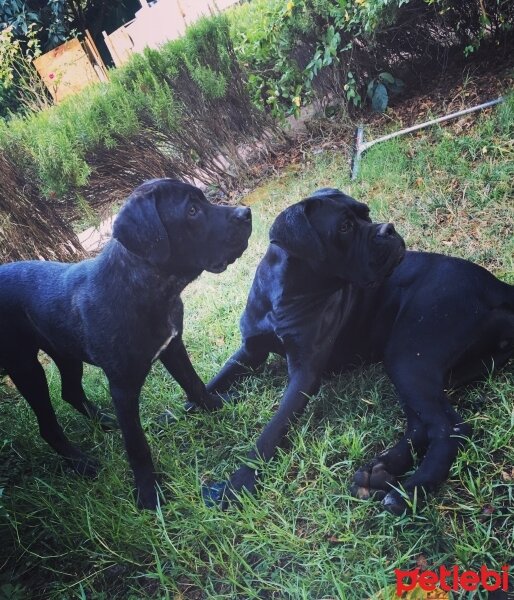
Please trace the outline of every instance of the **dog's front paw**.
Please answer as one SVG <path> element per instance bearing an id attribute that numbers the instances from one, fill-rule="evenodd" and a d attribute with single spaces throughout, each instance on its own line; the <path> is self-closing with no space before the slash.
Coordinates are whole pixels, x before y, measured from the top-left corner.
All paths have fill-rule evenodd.
<path id="1" fill-rule="evenodd" d="M 350 491 L 353 496 L 360 499 L 368 499 L 383 500 L 393 487 L 397 485 L 397 479 L 386 470 L 384 462 L 377 458 L 359 469 L 354 476 Z"/>
<path id="2" fill-rule="evenodd" d="M 243 466 L 236 471 L 227 482 L 219 482 L 209 485 L 202 486 L 202 496 L 206 505 L 210 507 L 217 506 L 225 511 L 231 504 L 238 504 L 238 495 L 243 491 L 248 493 L 254 495 L 257 481 L 257 474 L 255 470 L 247 466 Z"/>
<path id="3" fill-rule="evenodd" d="M 222 397 L 216 394 L 206 394 L 202 403 L 198 402 L 188 401 L 184 402 L 184 412 L 187 414 L 194 414 L 203 411 L 212 411 L 217 410 L 223 406 L 224 401 Z M 176 413 L 171 410 L 167 409 L 155 418 L 155 422 L 158 427 L 165 427 L 177 423 L 183 416 L 180 412 Z"/>
<path id="4" fill-rule="evenodd" d="M 184 406 L 186 413 L 192 413 L 201 411 L 214 411 L 220 409 L 225 403 L 229 401 L 229 394 L 223 394 L 206 392 L 200 399 L 192 401 L 187 401 Z"/>
<path id="5" fill-rule="evenodd" d="M 230 503 L 233 498 L 230 498 L 231 494 L 228 488 L 228 482 L 223 481 L 201 486 L 201 491 L 202 497 L 205 504 L 208 508 L 218 507 L 223 510 L 227 509 Z"/>

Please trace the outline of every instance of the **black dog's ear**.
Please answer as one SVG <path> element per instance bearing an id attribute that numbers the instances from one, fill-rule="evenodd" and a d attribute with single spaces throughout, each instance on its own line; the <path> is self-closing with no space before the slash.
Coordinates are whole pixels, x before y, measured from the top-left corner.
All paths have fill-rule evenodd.
<path id="1" fill-rule="evenodd" d="M 164 265 L 170 257 L 170 246 L 168 236 L 157 209 L 157 196 L 155 187 L 144 184 L 130 196 L 116 218 L 113 227 L 113 238 L 117 239 L 126 249 L 156 266 Z"/>
<path id="2" fill-rule="evenodd" d="M 325 251 L 317 233 L 309 221 L 308 216 L 306 212 L 311 201 L 310 198 L 286 208 L 282 213 L 280 213 L 270 229 L 270 242 L 276 244 L 293 256 L 307 260 L 312 260 L 316 262 L 322 262 L 325 258 Z"/>
<path id="3" fill-rule="evenodd" d="M 317 190 L 309 196 L 312 198 L 322 198 L 333 197 L 331 198 L 344 197 L 342 198 L 348 197 L 338 189 L 334 188 L 330 188 L 321 188 Z"/>
<path id="4" fill-rule="evenodd" d="M 352 208 L 359 217 L 370 222 L 371 222 L 369 215 L 369 207 L 365 204 L 358 201 L 339 190 L 335 188 L 321 188 L 313 193 L 310 197 L 313 198 L 331 198 L 337 200 L 343 201 Z"/>

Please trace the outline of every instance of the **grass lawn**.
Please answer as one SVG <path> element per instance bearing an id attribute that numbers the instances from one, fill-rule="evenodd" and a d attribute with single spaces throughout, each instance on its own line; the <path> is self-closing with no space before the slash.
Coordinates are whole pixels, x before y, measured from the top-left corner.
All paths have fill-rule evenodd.
<path id="1" fill-rule="evenodd" d="M 156 463 L 164 475 L 163 491 L 169 502 L 156 514 L 136 510 L 131 493 L 132 480 L 119 433 L 103 434 L 60 400 L 58 371 L 50 364 L 47 368 L 56 409 L 68 436 L 103 462 L 99 479 L 91 482 L 64 471 L 61 460 L 40 438 L 30 406 L 5 382 L 1 388 L 0 465 L 0 598 L 141 598 L 314 599 L 385 600 L 394 596 L 394 569 L 459 565 L 477 570 L 483 564 L 496 569 L 514 557 L 514 364 L 477 387 L 454 392 L 451 397 L 474 429 L 472 440 L 459 455 L 446 484 L 411 516 L 396 518 L 381 511 L 380 505 L 350 497 L 348 489 L 354 470 L 399 437 L 405 424 L 393 389 L 380 365 L 328 380 L 289 436 L 290 444 L 266 467 L 257 499 L 244 498 L 241 509 L 222 512 L 204 507 L 200 497 L 200 481 L 225 478 L 238 465 L 275 409 L 286 383 L 285 362 L 275 357 L 261 374 L 239 385 L 242 401 L 215 414 L 181 416 L 183 393 L 160 365 L 155 365 L 142 393 L 141 411 Z M 238 323 L 256 266 L 267 245 L 267 230 L 280 210 L 322 186 L 338 187 L 370 205 L 374 220 L 393 220 L 409 247 L 465 257 L 486 266 L 499 277 L 514 284 L 514 99 L 512 95 L 507 103 L 480 115 L 474 126 L 459 132 L 456 124 L 378 145 L 364 155 L 358 181 L 349 183 L 347 157 L 337 152 L 324 152 L 289 168 L 251 193 L 244 201 L 252 205 L 255 228 L 246 254 L 222 275 L 203 275 L 185 291 L 185 341 L 198 372 L 207 381 L 239 345 Z M 110 404 L 105 377 L 97 369 L 86 369 L 85 388 L 92 400 L 106 407 Z M 153 420 L 166 406 L 177 412 L 179 421 L 160 432 Z"/>

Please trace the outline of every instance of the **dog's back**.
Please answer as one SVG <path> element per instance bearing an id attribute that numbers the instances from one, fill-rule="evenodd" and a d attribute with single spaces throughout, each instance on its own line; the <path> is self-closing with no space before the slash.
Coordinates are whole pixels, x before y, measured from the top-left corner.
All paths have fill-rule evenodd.
<path id="1" fill-rule="evenodd" d="M 72 279 L 75 284 L 82 275 L 82 262 L 74 265 L 48 261 L 23 261 L 0 266 L 0 364 L 5 365 L 8 360 L 12 358 L 17 348 L 37 347 L 45 349 L 46 331 L 62 327 L 63 312 L 70 312 L 70 299 L 65 292 Z"/>
<path id="2" fill-rule="evenodd" d="M 499 343 L 505 348 L 509 345 L 514 350 L 514 286 L 500 280 L 482 266 L 460 258 L 425 252 L 407 252 L 406 257 L 384 284 L 386 294 L 399 297 L 397 321 L 406 317 L 422 328 L 422 321 L 426 322 L 428 328 L 439 322 L 441 327 L 436 327 L 432 337 L 427 330 L 426 335 L 433 338 L 434 347 L 442 343 L 443 330 L 450 328 L 456 344 L 462 344 L 466 338 L 480 337 L 483 327 L 490 327 L 491 319 L 501 321 L 502 327 L 497 333 Z"/>

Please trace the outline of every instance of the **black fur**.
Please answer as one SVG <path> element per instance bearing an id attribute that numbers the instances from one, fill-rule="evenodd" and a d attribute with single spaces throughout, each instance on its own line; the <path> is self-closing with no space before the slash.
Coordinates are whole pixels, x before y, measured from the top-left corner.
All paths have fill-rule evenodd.
<path id="1" fill-rule="evenodd" d="M 212 393 L 225 393 L 235 381 L 263 363 L 271 351 L 287 357 L 289 384 L 275 416 L 262 432 L 247 464 L 236 471 L 227 483 L 222 482 L 204 490 L 208 500 L 226 505 L 240 489 L 254 491 L 257 475 L 253 464 L 256 458 L 270 460 L 294 419 L 303 412 L 309 397 L 318 392 L 322 372 L 344 371 L 360 364 L 382 361 L 397 390 L 407 418 L 407 430 L 402 440 L 358 471 L 351 489 L 356 496 L 381 498 L 387 509 L 398 514 L 407 508 L 402 496 L 391 487 L 415 465 L 411 449 L 422 459 L 419 468 L 402 483 L 411 496 L 416 488 L 429 491 L 445 480 L 460 445 L 471 429 L 452 408 L 445 393 L 447 387 L 465 384 L 503 366 L 514 352 L 514 289 L 474 263 L 436 254 L 404 251 L 404 243 L 391 224 L 372 224 L 367 207 L 335 189 L 323 189 L 298 204 L 289 207 L 278 216 L 270 232 L 271 243 L 257 270 L 241 322 L 242 345 L 206 388 Z"/>
<path id="2" fill-rule="evenodd" d="M 183 308 L 180 295 L 185 286 L 205 270 L 221 272 L 245 250 L 251 230 L 250 209 L 211 205 L 197 187 L 169 179 L 147 181 L 133 192 L 115 220 L 112 238 L 96 258 L 73 264 L 39 261 L 18 262 L 0 266 L 0 362 L 36 414 L 42 437 L 80 473 L 94 476 L 98 464 L 69 442 L 57 421 L 50 400 L 45 374 L 38 360 L 38 351 L 43 350 L 54 360 L 61 374 L 63 399 L 85 415 L 96 418 L 108 429 L 115 421 L 87 400 L 81 384 L 83 361 L 101 367 L 106 374 L 130 464 L 134 472 L 138 504 L 146 508 L 155 508 L 157 502 L 156 477 L 151 455 L 139 418 L 139 393 L 154 360 L 159 359 L 186 392 L 189 401 L 207 410 L 221 406 L 221 398 L 208 392 L 192 366 L 182 341 Z"/>

